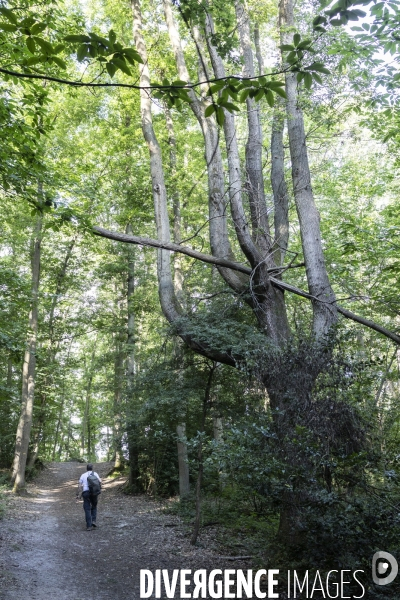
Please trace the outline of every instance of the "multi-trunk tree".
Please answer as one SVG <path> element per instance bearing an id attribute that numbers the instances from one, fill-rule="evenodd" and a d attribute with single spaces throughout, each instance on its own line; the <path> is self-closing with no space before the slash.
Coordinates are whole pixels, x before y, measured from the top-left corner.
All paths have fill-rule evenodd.
<path id="1" fill-rule="evenodd" d="M 126 30 L 127 11 L 130 7 L 136 53 L 134 63 L 139 63 L 140 115 L 143 137 L 148 147 L 151 188 L 158 240 L 145 239 L 140 218 L 132 218 L 141 202 L 147 212 L 149 194 L 146 167 L 142 168 L 143 152 L 127 148 L 125 157 L 114 163 L 112 151 L 104 162 L 108 183 L 94 184 L 82 169 L 81 182 L 73 186 L 73 195 L 86 194 L 89 199 L 79 214 L 87 229 L 87 215 L 98 200 L 99 188 L 105 200 L 100 218 L 105 225 L 117 223 L 122 230 L 131 221 L 134 234 L 115 234 L 95 226 L 94 233 L 125 242 L 156 246 L 160 305 L 172 328 L 189 348 L 213 361 L 251 372 L 267 391 L 277 434 L 277 449 L 294 470 L 303 457 L 296 454 L 290 441 L 297 425 L 307 423 L 307 414 L 312 414 L 312 394 L 315 383 L 332 358 L 338 313 L 375 327 L 338 306 L 324 258 L 319 214 L 313 192 L 303 107 L 307 107 L 311 71 L 293 71 L 293 57 L 310 46 L 298 35 L 293 0 L 280 0 L 277 35 L 282 49 L 273 77 L 258 80 L 261 87 L 250 87 L 265 70 L 259 25 L 242 2 L 204 4 L 163 1 L 152 17 L 145 3 L 147 23 L 143 24 L 141 0 L 133 0 L 124 7 L 121 30 Z M 95 110 L 113 123 L 110 131 L 125 132 L 138 125 L 138 107 L 121 92 L 117 99 L 129 106 L 114 119 L 112 100 L 108 99 Z M 299 524 L 298 507 L 307 491 L 295 484 L 284 494 L 281 515 L 281 532 L 288 540 Z M 133 390 L 135 353 L 132 299 L 134 280 L 132 255 L 125 266 L 128 277 L 128 390 Z M 191 298 L 186 282 L 193 281 L 195 269 L 182 259 L 171 262 L 171 249 L 214 266 L 212 270 L 197 271 L 196 292 Z M 311 308 L 301 320 L 301 339 L 299 343 L 291 292 L 307 298 Z M 104 158 L 100 150 L 84 145 L 77 133 L 75 165 L 88 156 L 95 156 L 87 170 Z M 124 343 L 114 331 L 116 385 L 115 409 L 120 407 L 121 351 Z M 184 239 L 193 236 L 195 244 L 208 229 L 209 254 L 186 248 Z M 96 45 L 81 36 L 77 57 L 82 63 L 98 51 Z M 178 82 L 151 96 L 152 80 L 162 78 L 165 71 Z M 159 33 L 170 51 L 150 48 L 148 40 L 162 19 Z M 291 260 L 289 230 L 300 240 L 302 258 Z M 290 283 L 291 273 L 304 273 L 308 289 L 305 293 Z M 234 76 L 239 82 L 244 118 L 233 116 L 239 90 L 227 76 Z M 200 146 L 205 158 L 201 166 L 206 175 L 206 184 L 193 165 Z M 100 43 L 103 58 L 116 41 L 111 31 Z M 105 59 L 109 75 L 114 75 L 120 56 Z M 170 99 L 175 92 L 176 107 L 184 100 L 183 117 L 177 114 Z M 179 152 L 175 138 L 180 126 L 186 133 Z M 202 285 L 208 290 L 201 309 L 197 303 Z M 181 181 L 179 197 L 175 183 L 177 171 L 191 184 Z M 327 414 L 321 411 L 313 427 L 323 426 Z M 399 336 L 378 326 L 379 330 L 398 343 Z M 135 449 L 134 426 L 128 444 Z M 159 95 L 161 101 L 155 110 L 152 102 Z M 163 141 L 167 131 L 170 155 Z M 289 208 L 290 197 L 294 199 L 295 211 Z M 194 221 L 184 229 L 180 221 Z M 179 432 L 183 432 L 183 421 L 178 421 Z M 227 302 L 213 302 L 217 295 Z M 273 109 L 274 94 L 280 96 Z M 266 147 L 271 158 L 266 163 Z M 220 82 L 210 87 L 212 79 Z M 196 207 L 190 204 L 195 195 Z"/>
<path id="2" fill-rule="evenodd" d="M 279 437 L 278 446 L 289 461 L 302 460 L 289 451 L 285 440 L 292 435 L 300 420 L 292 409 L 293 404 L 300 403 L 307 409 L 316 379 L 330 361 L 338 312 L 335 295 L 329 280 L 323 253 L 319 214 L 313 195 L 302 106 L 302 89 L 296 74 L 287 69 L 285 76 L 287 133 L 289 142 L 292 189 L 300 231 L 302 251 L 312 313 L 312 323 L 308 332 L 303 330 L 305 348 L 290 352 L 297 344 L 291 327 L 283 282 L 285 266 L 294 266 L 286 258 L 288 222 L 287 194 L 284 176 L 284 155 L 281 116 L 277 113 L 271 139 L 272 169 L 270 175 L 263 170 L 263 143 L 259 109 L 253 98 L 248 97 L 246 102 L 247 124 L 247 142 L 244 162 L 239 153 L 235 118 L 228 109 L 224 109 L 224 118 L 219 117 L 223 130 L 208 109 L 213 101 L 207 94 L 208 86 L 199 92 L 189 91 L 189 104 L 202 132 L 208 181 L 209 232 L 211 255 L 208 261 L 214 264 L 224 282 L 252 313 L 259 336 L 258 356 L 252 370 L 267 390 Z M 161 249 L 171 242 L 164 160 L 153 124 L 154 118 L 149 94 L 151 61 L 146 48 L 140 0 L 131 0 L 135 46 L 143 61 L 140 69 L 142 131 L 150 154 L 150 168 L 158 241 L 157 262 L 160 302 L 165 316 L 188 346 L 212 360 L 236 367 L 246 365 L 246 358 L 239 348 L 224 347 L 205 332 L 196 332 L 195 317 L 185 318 L 185 309 L 175 290 L 169 250 Z M 212 13 L 204 6 L 191 14 L 178 7 L 198 55 L 198 80 L 221 79 L 226 77 L 224 62 L 215 43 L 216 37 Z M 238 0 L 235 4 L 236 23 L 243 62 L 243 77 L 256 77 L 252 40 L 254 28 L 243 4 Z M 190 79 L 178 27 L 169 0 L 164 0 L 165 19 L 179 79 L 187 83 Z M 298 526 L 297 512 L 301 494 L 293 489 L 286 494 L 281 513 L 281 533 L 289 539 Z M 281 0 L 279 8 L 279 28 L 283 47 L 292 43 L 296 29 L 293 0 Z M 274 227 L 270 223 L 271 206 L 267 204 L 264 179 L 271 176 L 275 211 Z M 133 238 L 120 236 L 121 241 L 138 242 Z M 226 181 L 223 156 L 226 157 L 227 177 Z M 244 261 L 250 268 L 239 268 Z M 284 51 L 281 64 L 286 67 Z M 233 224 L 235 240 L 231 241 Z"/>

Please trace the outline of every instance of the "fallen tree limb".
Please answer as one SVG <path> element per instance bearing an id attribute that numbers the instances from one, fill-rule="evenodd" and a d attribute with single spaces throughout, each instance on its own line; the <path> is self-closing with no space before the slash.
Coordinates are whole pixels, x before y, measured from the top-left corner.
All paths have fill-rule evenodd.
<path id="1" fill-rule="evenodd" d="M 252 269 L 245 265 L 197 251 L 191 248 L 170 242 L 163 242 L 150 238 L 139 236 L 134 236 L 112 231 L 97 226 L 93 226 L 93 234 L 117 241 L 167 250 L 173 252 L 177 252 L 186 255 L 206 263 L 227 268 L 247 274 L 251 275 Z M 400 345 L 400 336 L 380 325 L 363 317 L 357 315 L 346 309 L 336 304 L 337 311 L 346 318 L 350 319 L 378 332 Z M 295 294 L 315 302 L 323 302 L 323 301 L 296 287 L 271 276 L 270 279 L 273 285 L 281 289 Z"/>

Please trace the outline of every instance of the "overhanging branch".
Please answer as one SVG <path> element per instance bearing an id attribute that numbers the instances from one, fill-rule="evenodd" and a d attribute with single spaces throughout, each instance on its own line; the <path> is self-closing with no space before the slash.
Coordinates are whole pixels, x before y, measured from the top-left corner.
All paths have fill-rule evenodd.
<path id="1" fill-rule="evenodd" d="M 245 265 L 228 260 L 215 257 L 178 244 L 168 242 L 163 242 L 145 237 L 129 235 L 108 230 L 100 227 L 94 226 L 92 232 L 96 235 L 117 241 L 168 250 L 168 251 L 181 253 L 206 263 L 227 268 L 250 275 L 253 269 Z M 346 309 L 336 304 L 337 311 L 348 319 L 352 320 L 380 333 L 400 345 L 400 336 L 380 325 L 363 317 L 357 315 Z M 308 293 L 294 286 L 270 276 L 271 283 L 281 289 L 313 301 L 322 302 L 322 301 Z"/>

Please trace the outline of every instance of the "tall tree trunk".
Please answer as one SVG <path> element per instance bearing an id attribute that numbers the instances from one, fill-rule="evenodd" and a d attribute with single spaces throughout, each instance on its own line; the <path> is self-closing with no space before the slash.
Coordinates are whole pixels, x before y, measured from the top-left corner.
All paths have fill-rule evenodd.
<path id="1" fill-rule="evenodd" d="M 13 492 L 17 493 L 22 493 L 25 489 L 25 473 L 32 423 L 35 384 L 36 350 L 37 346 L 38 324 L 38 297 L 40 277 L 40 268 L 41 246 L 43 217 L 39 216 L 36 223 L 35 234 L 33 239 L 31 293 L 31 308 L 29 316 L 29 330 L 24 358 L 22 374 L 22 395 L 21 414 L 17 428 L 15 450 L 15 454 L 12 469 Z M 42 187 L 39 183 L 39 194 L 42 194 Z"/>
<path id="2" fill-rule="evenodd" d="M 167 202 L 167 196 L 163 168 L 161 150 L 153 128 L 151 109 L 151 100 L 147 92 L 150 85 L 150 75 L 148 64 L 147 52 L 142 32 L 142 21 L 140 5 L 140 0 L 131 0 L 133 19 L 133 33 L 136 48 L 145 64 L 139 66 L 140 72 L 140 87 L 141 118 L 143 135 L 149 150 L 150 158 L 150 168 L 158 241 L 165 242 L 170 242 L 170 233 Z M 166 250 L 159 249 L 157 255 L 157 271 L 160 302 L 163 313 L 169 322 L 178 322 L 182 314 L 182 309 L 176 296 L 171 272 L 170 253 Z M 193 336 L 186 333 L 182 327 L 178 325 L 178 332 L 187 345 L 197 352 L 220 362 L 221 354 L 218 350 L 214 350 L 210 348 L 205 348 L 203 344 L 196 341 Z M 226 247 L 227 238 L 223 235 L 221 239 L 222 248 L 217 245 L 222 254 L 229 254 Z M 217 243 L 217 234 L 218 226 L 213 222 L 210 226 L 210 236 L 213 227 L 217 227 L 212 234 Z M 221 210 L 219 190 L 215 198 L 217 202 L 217 211 Z M 225 272 L 231 273 L 231 270 L 223 269 L 225 279 L 228 277 Z M 224 212 L 222 221 L 227 218 Z M 223 233 L 225 225 L 221 225 Z M 213 145 L 214 151 L 218 147 Z M 224 352 L 224 361 L 227 359 Z"/>
<path id="3" fill-rule="evenodd" d="M 299 100 L 296 73 L 287 72 L 285 76 L 287 100 L 286 104 L 289 142 L 292 167 L 293 190 L 300 227 L 301 238 L 306 270 L 309 291 L 311 295 L 320 301 L 313 301 L 313 329 L 316 339 L 323 339 L 328 333 L 331 327 L 337 320 L 336 298 L 329 281 L 322 248 L 319 213 L 316 207 L 311 182 L 303 115 Z M 293 0 L 281 0 L 279 10 L 279 22 L 281 30 L 281 44 L 287 44 L 292 43 L 293 33 L 295 26 Z"/>
<path id="4" fill-rule="evenodd" d="M 139 66 L 140 72 L 140 96 L 142 131 L 150 153 L 150 166 L 157 233 L 159 241 L 170 242 L 170 235 L 166 189 L 162 161 L 161 150 L 153 128 L 151 109 L 151 100 L 146 90 L 151 84 L 148 65 L 147 52 L 142 32 L 142 21 L 140 0 L 131 0 L 133 19 L 133 35 L 136 48 L 145 64 Z M 157 258 L 157 265 L 160 301 L 164 313 L 170 321 L 176 320 L 180 315 L 180 308 L 175 293 L 171 273 L 170 252 L 158 249 Z"/>
<path id="5" fill-rule="evenodd" d="M 115 337 L 114 379 L 114 383 L 113 424 L 113 429 L 115 456 L 115 460 L 114 469 L 119 470 L 123 467 L 124 462 L 124 458 L 122 450 L 122 437 L 124 432 L 123 427 L 123 400 L 124 394 L 123 387 L 125 379 L 124 374 L 124 365 L 125 353 L 124 349 L 125 343 L 125 332 L 122 326 L 123 303 L 122 300 L 116 302 L 116 317 L 117 323 Z"/>
<path id="6" fill-rule="evenodd" d="M 43 382 L 43 390 L 40 394 L 41 399 L 39 413 L 33 426 L 35 433 L 34 441 L 30 453 L 27 468 L 32 469 L 38 456 L 43 435 L 43 431 L 46 419 L 46 413 L 47 395 L 45 390 L 51 385 L 53 378 L 52 370 L 54 366 L 57 350 L 55 343 L 54 328 L 55 314 L 56 308 L 61 296 L 63 284 L 76 240 L 76 235 L 68 245 L 65 255 L 60 268 L 57 274 L 55 291 L 50 308 L 48 325 L 49 331 L 49 336 L 44 368 L 46 370 Z"/>
<path id="7" fill-rule="evenodd" d="M 208 179 L 209 207 L 209 221 L 210 243 L 213 255 L 226 258 L 233 258 L 233 253 L 229 241 L 227 219 L 227 208 L 224 201 L 225 191 L 224 172 L 219 142 L 219 133 L 217 124 L 214 117 L 206 118 L 204 113 L 207 105 L 196 96 L 195 92 L 191 89 L 189 96 L 191 100 L 190 106 L 201 128 L 204 140 Z M 186 65 L 179 32 L 173 14 L 170 0 L 163 0 L 165 16 L 171 43 L 174 52 L 179 79 L 190 82 L 189 72 Z M 243 289 L 243 280 L 235 273 L 223 268 L 217 268 L 230 286 L 238 291 Z M 205 62 L 201 52 L 201 42 L 197 38 L 196 45 L 199 54 L 200 68 L 204 70 Z"/>
<path id="8" fill-rule="evenodd" d="M 246 187 L 249 200 L 253 238 L 262 250 L 265 257 L 271 250 L 271 240 L 264 186 L 262 167 L 262 154 L 263 144 L 259 104 L 249 97 L 246 101 L 247 107 L 248 135 L 245 152 L 246 160 Z M 249 16 L 240 0 L 236 0 L 235 7 L 238 31 L 244 64 L 243 73 L 245 77 L 255 77 L 253 53 L 251 43 L 251 32 Z M 273 260 L 271 255 L 269 261 Z"/>
<path id="9" fill-rule="evenodd" d="M 256 245 L 257 240 L 252 239 L 242 204 L 240 160 L 236 136 L 235 117 L 225 110 L 224 133 L 227 152 L 229 173 L 229 191 L 232 216 L 239 243 L 254 270 L 251 289 L 252 293 L 248 298 L 247 302 L 252 308 L 262 329 L 279 345 L 289 337 L 290 333 L 283 292 L 272 286 L 269 277 L 268 268 L 275 267 L 274 260 L 265 236 L 261 238 L 262 244 Z M 206 38 L 215 77 L 219 79 L 226 76 L 223 62 L 212 42 L 215 31 L 211 15 L 207 14 L 205 21 Z M 254 156 L 254 151 L 257 146 L 254 141 L 258 137 L 249 131 L 259 126 L 258 116 L 255 120 L 253 113 L 248 122 L 251 152 Z M 245 48 L 248 55 L 250 51 L 249 68 L 253 69 L 251 48 Z M 262 172 L 258 170 L 258 174 L 253 170 L 253 175 L 262 178 Z M 261 163 L 261 148 L 258 157 Z M 261 227 L 260 223 L 257 228 Z"/>
<path id="10" fill-rule="evenodd" d="M 176 145 L 177 145 L 172 116 L 169 108 L 165 105 L 164 109 L 168 136 L 168 142 L 170 151 L 169 156 L 169 171 L 172 181 L 171 186 L 173 209 L 173 235 L 174 243 L 181 244 L 181 215 L 180 196 L 176 184 L 176 175 L 177 171 L 176 164 Z M 184 305 L 183 288 L 182 256 L 176 253 L 174 257 L 174 285 L 176 295 L 181 305 Z"/>
<path id="11" fill-rule="evenodd" d="M 178 457 L 179 479 L 179 492 L 180 498 L 184 498 L 186 496 L 190 493 L 189 470 L 188 457 L 187 443 L 186 438 L 186 423 L 182 423 L 177 426 L 176 431 L 178 436 L 177 443 Z"/>
<path id="12" fill-rule="evenodd" d="M 127 328 L 127 350 L 126 373 L 127 413 L 128 420 L 127 425 L 128 446 L 129 454 L 129 484 L 132 492 L 137 493 L 143 489 L 140 483 L 139 461 L 138 426 L 136 421 L 134 392 L 135 374 L 135 320 L 134 301 L 135 279 L 135 253 L 133 247 L 128 247 L 128 254 L 127 300 L 128 323 Z M 126 234 L 132 234 L 132 228 L 129 222 L 126 227 Z"/>
<path id="13" fill-rule="evenodd" d="M 222 417 L 213 415 L 213 432 L 214 440 L 217 445 L 223 444 L 223 422 Z M 219 485 L 221 491 L 224 486 L 224 474 L 218 466 L 218 471 Z"/>
<path id="14" fill-rule="evenodd" d="M 190 490 L 188 454 L 186 436 L 186 423 L 182 422 L 176 428 L 178 438 L 177 442 L 178 460 L 179 484 L 179 494 L 182 499 L 189 494 Z M 174 179 L 176 172 L 176 140 L 172 117 L 169 108 L 165 106 L 165 113 L 168 136 L 168 142 L 170 147 L 169 166 L 169 171 Z M 181 225 L 180 202 L 180 194 L 173 179 L 172 189 L 174 224 L 173 230 L 174 243 L 180 244 L 181 240 Z M 176 255 L 174 261 L 174 285 L 177 297 L 182 305 L 184 301 L 183 294 L 183 274 L 181 266 L 182 257 Z M 177 344 L 175 349 L 180 366 L 183 358 L 181 348 Z"/>
<path id="15" fill-rule="evenodd" d="M 71 419 L 69 419 L 68 423 L 67 436 L 67 440 L 65 446 L 66 457 L 69 458 L 70 456 L 70 441 L 72 438 L 72 426 Z"/>
<path id="16" fill-rule="evenodd" d="M 201 490 L 203 478 L 204 465 L 203 464 L 203 436 L 205 429 L 205 424 L 208 406 L 209 406 L 210 402 L 211 389 L 213 376 L 217 365 L 214 362 L 211 368 L 210 368 L 205 390 L 203 401 L 201 422 L 199 434 L 200 434 L 197 457 L 198 463 L 198 475 L 196 485 L 196 504 L 195 521 L 190 543 L 195 546 L 200 528 L 201 514 Z"/>
<path id="17" fill-rule="evenodd" d="M 271 139 L 271 184 L 273 192 L 274 204 L 274 260 L 277 265 L 283 265 L 288 245 L 289 233 L 289 227 L 288 204 L 289 200 L 287 187 L 284 172 L 284 147 L 283 142 L 284 120 L 284 102 L 282 98 L 277 97 L 275 103 L 272 126 Z M 258 22 L 254 28 L 254 41 L 258 66 L 258 74 L 261 76 L 264 72 L 264 65 L 260 43 L 260 35 Z"/>
<path id="18" fill-rule="evenodd" d="M 275 262 L 279 265 L 283 265 L 288 246 L 289 234 L 289 199 L 287 187 L 285 179 L 283 134 L 284 128 L 284 119 L 282 111 L 283 105 L 283 99 L 278 99 L 275 106 L 272 125 L 271 140 L 271 184 L 273 192 L 274 202 L 274 246 L 276 249 L 274 253 Z"/>
<path id="19" fill-rule="evenodd" d="M 80 456 L 83 458 L 85 455 L 85 450 L 89 448 L 90 444 L 89 437 L 89 431 L 88 427 L 90 415 L 90 403 L 91 397 L 95 363 L 95 359 L 97 342 L 97 337 L 94 342 L 94 343 L 89 365 L 87 370 L 88 378 L 85 397 L 84 412 L 82 423 Z M 90 460 L 90 457 L 87 458 Z"/>

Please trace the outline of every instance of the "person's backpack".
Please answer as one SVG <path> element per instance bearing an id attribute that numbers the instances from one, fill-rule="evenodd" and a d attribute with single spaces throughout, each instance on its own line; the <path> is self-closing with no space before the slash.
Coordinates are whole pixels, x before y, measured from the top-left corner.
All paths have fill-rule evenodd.
<path id="1" fill-rule="evenodd" d="M 87 481 L 89 489 L 90 495 L 98 496 L 101 492 L 101 485 L 100 481 L 93 471 L 92 471 L 88 477 L 87 476 Z"/>

